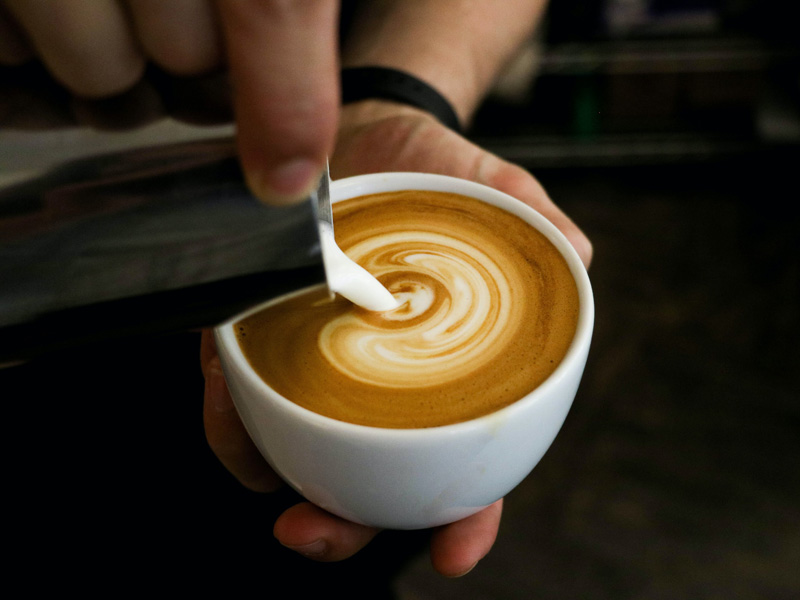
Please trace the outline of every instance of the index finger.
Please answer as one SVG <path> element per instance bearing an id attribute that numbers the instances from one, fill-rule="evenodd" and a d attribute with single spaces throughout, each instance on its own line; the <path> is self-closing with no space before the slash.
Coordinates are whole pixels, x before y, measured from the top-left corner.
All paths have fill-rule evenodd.
<path id="1" fill-rule="evenodd" d="M 252 190 L 262 201 L 274 204 L 288 203 L 304 198 L 315 184 L 325 163 L 326 156 L 332 152 L 338 120 L 339 104 L 338 61 L 338 2 L 311 0 L 219 0 L 220 11 L 233 86 L 239 152 L 246 178 Z"/>

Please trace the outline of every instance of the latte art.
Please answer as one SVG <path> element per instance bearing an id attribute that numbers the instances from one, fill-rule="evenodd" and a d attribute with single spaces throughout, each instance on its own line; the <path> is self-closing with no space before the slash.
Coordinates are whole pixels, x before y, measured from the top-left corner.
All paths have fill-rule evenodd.
<path id="1" fill-rule="evenodd" d="M 470 375 L 503 349 L 502 338 L 512 334 L 516 327 L 510 322 L 521 317 L 519 309 L 515 312 L 511 285 L 501 269 L 489 255 L 466 240 L 458 240 L 454 234 L 431 233 L 415 235 L 397 233 L 375 237 L 350 249 L 350 256 L 374 274 L 401 303 L 400 308 L 384 313 L 377 318 L 363 311 L 353 311 L 336 318 L 322 329 L 319 340 L 320 350 L 331 365 L 345 375 L 368 384 L 399 388 L 410 388 L 444 384 Z"/>
<path id="2" fill-rule="evenodd" d="M 354 198 L 334 205 L 337 243 L 348 256 L 380 280 L 400 303 L 399 308 L 382 313 L 366 311 L 341 298 L 330 299 L 326 289 L 317 288 L 278 302 L 236 324 L 240 347 L 257 373 L 282 396 L 306 408 L 337 419 L 380 427 L 428 427 L 458 422 L 492 412 L 523 397 L 549 376 L 564 356 L 575 332 L 578 310 L 577 289 L 563 257 L 544 236 L 516 216 L 476 200 L 447 193 L 408 191 Z"/>

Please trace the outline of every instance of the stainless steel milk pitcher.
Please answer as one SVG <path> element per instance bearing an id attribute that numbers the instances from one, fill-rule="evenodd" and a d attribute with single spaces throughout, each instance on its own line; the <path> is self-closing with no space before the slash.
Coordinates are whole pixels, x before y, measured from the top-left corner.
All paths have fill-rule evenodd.
<path id="1" fill-rule="evenodd" d="M 94 152 L 76 132 L 0 132 L 0 364 L 82 342 L 128 334 L 169 332 L 214 325 L 248 307 L 278 295 L 325 281 L 314 214 L 310 201 L 287 207 L 269 207 L 256 200 L 246 188 L 230 136 L 171 141 L 169 136 L 140 138 L 132 148 L 116 143 Z M 75 147 L 64 154 L 65 139 Z M 52 153 L 52 145 L 60 145 L 58 152 Z"/>

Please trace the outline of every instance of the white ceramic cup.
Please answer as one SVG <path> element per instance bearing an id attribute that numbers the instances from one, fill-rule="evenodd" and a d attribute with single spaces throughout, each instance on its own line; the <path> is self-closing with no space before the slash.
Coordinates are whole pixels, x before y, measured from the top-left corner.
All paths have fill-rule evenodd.
<path id="1" fill-rule="evenodd" d="M 564 256 L 577 284 L 580 306 L 576 333 L 564 360 L 544 383 L 520 400 L 489 415 L 457 424 L 421 429 L 387 429 L 352 424 L 331 419 L 298 406 L 271 389 L 252 369 L 238 345 L 232 324 L 244 314 L 215 329 L 215 337 L 226 380 L 244 425 L 265 459 L 284 480 L 307 499 L 326 510 L 354 522 L 390 529 L 413 529 L 433 527 L 466 518 L 506 495 L 529 474 L 555 439 L 576 394 L 588 354 L 594 319 L 594 304 L 589 278 L 578 255 L 566 239 L 547 219 L 523 203 L 499 191 L 469 181 L 430 174 L 404 173 L 370 174 L 336 181 L 331 186 L 332 202 L 368 194 L 409 189 L 454 192 L 501 207 L 525 220 L 549 238 Z"/>

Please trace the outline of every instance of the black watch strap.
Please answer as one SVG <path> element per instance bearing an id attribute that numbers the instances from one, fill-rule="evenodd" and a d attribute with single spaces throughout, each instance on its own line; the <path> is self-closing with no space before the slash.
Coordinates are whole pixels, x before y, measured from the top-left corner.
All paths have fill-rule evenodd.
<path id="1" fill-rule="evenodd" d="M 445 125 L 458 132 L 462 132 L 458 117 L 449 102 L 435 89 L 425 82 L 403 71 L 384 67 L 353 67 L 342 69 L 342 104 L 368 99 L 384 99 L 408 104 L 429 112 Z"/>

